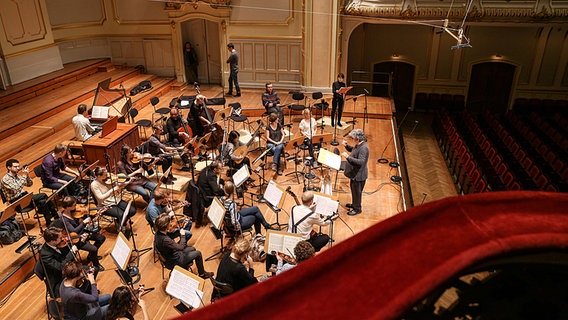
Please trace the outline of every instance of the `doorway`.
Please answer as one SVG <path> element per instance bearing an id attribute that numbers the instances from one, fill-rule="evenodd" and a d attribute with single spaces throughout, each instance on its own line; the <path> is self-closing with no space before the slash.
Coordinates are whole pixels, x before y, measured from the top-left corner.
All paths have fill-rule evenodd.
<path id="1" fill-rule="evenodd" d="M 391 76 L 390 82 L 391 82 L 392 97 L 394 101 L 397 110 L 405 110 L 411 107 L 413 92 L 415 66 L 411 64 L 402 62 L 396 62 L 388 61 L 390 62 L 375 63 L 373 73 L 374 77 L 373 82 L 384 82 L 384 79 L 374 79 L 382 74 L 390 74 Z M 372 96 L 389 96 L 388 91 L 388 86 L 381 85 L 383 86 L 373 85 Z"/>
<path id="2" fill-rule="evenodd" d="M 182 49 L 186 41 L 190 42 L 192 47 L 196 52 L 198 60 L 198 82 L 204 84 L 222 84 L 222 71 L 219 27 L 219 23 L 204 19 L 191 19 L 181 23 L 182 35 Z"/>
<path id="3" fill-rule="evenodd" d="M 471 77 L 468 91 L 467 106 L 468 111 L 475 113 L 479 113 L 487 109 L 497 113 L 504 113 L 508 110 L 512 85 L 516 69 L 515 65 L 501 62 L 486 62 L 473 65 L 472 70 Z"/>

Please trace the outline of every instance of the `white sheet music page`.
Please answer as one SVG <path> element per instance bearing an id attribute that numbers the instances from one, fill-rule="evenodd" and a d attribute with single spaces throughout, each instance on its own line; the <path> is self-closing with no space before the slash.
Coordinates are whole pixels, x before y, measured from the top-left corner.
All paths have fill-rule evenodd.
<path id="1" fill-rule="evenodd" d="M 116 240 L 114 247 L 111 253 L 111 256 L 119 267 L 124 270 L 128 264 L 128 261 L 130 257 L 132 249 L 131 249 L 129 244 L 127 240 L 123 234 L 119 232 L 119 235 Z"/>
<path id="2" fill-rule="evenodd" d="M 294 256 L 292 254 L 297 243 L 303 239 L 300 235 L 279 231 L 268 230 L 267 234 L 267 238 L 265 252 L 272 253 L 273 251 L 285 253 Z"/>
<path id="3" fill-rule="evenodd" d="M 200 306 L 203 295 L 203 291 L 200 290 L 200 282 L 186 274 L 178 265 L 172 270 L 171 275 L 166 288 L 166 293 L 167 293 L 175 298 L 180 300 L 186 304 L 191 306 L 194 308 L 198 308 Z"/>
<path id="4" fill-rule="evenodd" d="M 280 202 L 283 196 L 284 192 L 283 189 L 282 191 L 272 179 L 268 184 L 268 185 L 263 196 L 265 200 L 271 204 L 272 205 L 278 207 L 280 206 Z"/>
<path id="5" fill-rule="evenodd" d="M 238 187 L 243 183 L 250 177 L 250 173 L 248 167 L 248 165 L 244 164 L 233 176 L 233 180 L 236 187 Z"/>
<path id="6" fill-rule="evenodd" d="M 221 220 L 222 222 L 225 213 L 225 209 L 224 207 L 218 198 L 214 198 L 207 215 L 215 227 L 215 228 L 220 229 L 221 225 Z"/>
<path id="7" fill-rule="evenodd" d="M 326 216 L 330 216 L 337 212 L 338 208 L 339 202 L 332 199 L 328 197 L 322 195 L 314 194 L 314 201 L 317 205 L 315 211 L 317 213 Z"/>
<path id="8" fill-rule="evenodd" d="M 108 119 L 109 111 L 109 107 L 107 106 L 93 106 L 92 111 L 91 118 L 94 119 Z"/>
<path id="9" fill-rule="evenodd" d="M 320 149 L 320 150 L 317 161 L 321 164 L 323 164 L 327 166 L 336 170 L 340 170 L 341 164 L 341 156 L 329 151 L 325 149 Z"/>

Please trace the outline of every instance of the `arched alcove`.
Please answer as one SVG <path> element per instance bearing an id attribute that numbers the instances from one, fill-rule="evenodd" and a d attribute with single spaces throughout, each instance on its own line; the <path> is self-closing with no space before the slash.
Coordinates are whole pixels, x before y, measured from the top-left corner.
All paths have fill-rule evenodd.
<path id="1" fill-rule="evenodd" d="M 504 62 L 481 62 L 473 65 L 470 79 L 466 105 L 469 111 L 474 113 L 488 110 L 498 113 L 503 113 L 507 111 L 509 107 L 512 88 L 516 70 L 516 66 L 512 64 Z"/>

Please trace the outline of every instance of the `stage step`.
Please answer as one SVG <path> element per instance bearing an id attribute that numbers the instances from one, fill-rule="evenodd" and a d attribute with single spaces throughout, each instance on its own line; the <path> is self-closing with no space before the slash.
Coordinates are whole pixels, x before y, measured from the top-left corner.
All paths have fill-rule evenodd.
<path id="1" fill-rule="evenodd" d="M 335 128 L 331 126 L 331 119 L 328 115 L 316 121 L 318 125 L 318 133 L 320 132 L 322 124 L 323 123 L 324 128 L 324 132 L 329 133 L 334 133 Z M 342 121 L 342 126 L 337 126 L 337 137 L 343 137 L 349 133 L 354 127 L 353 124 Z"/>

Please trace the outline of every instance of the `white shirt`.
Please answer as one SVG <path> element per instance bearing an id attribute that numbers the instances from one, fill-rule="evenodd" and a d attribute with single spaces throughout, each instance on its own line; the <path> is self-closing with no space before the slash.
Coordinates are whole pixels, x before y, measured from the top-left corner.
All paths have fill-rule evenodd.
<path id="1" fill-rule="evenodd" d="M 306 121 L 306 119 L 302 119 L 299 125 L 299 127 L 301 134 L 305 137 L 312 138 L 315 134 L 316 136 L 317 123 L 315 119 L 314 118 L 310 118 L 311 122 L 311 136 L 310 133 L 310 122 Z"/>
<path id="2" fill-rule="evenodd" d="M 298 222 L 311 212 L 310 208 L 303 205 L 299 205 L 292 208 L 288 225 L 288 232 L 293 233 L 293 224 L 297 224 L 297 229 L 295 233 L 301 235 L 304 240 L 310 239 L 310 234 L 314 225 L 318 225 L 323 226 L 327 225 L 331 223 L 331 221 L 324 221 L 319 214 L 315 213 L 311 213 L 309 217 L 305 219 L 300 223 L 298 225 Z"/>
<path id="3" fill-rule="evenodd" d="M 90 121 L 86 117 L 81 114 L 76 114 L 72 119 L 72 123 L 75 131 L 75 135 L 78 140 L 81 141 L 85 141 L 89 139 L 94 131 L 94 128 L 90 125 Z"/>

